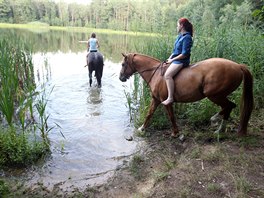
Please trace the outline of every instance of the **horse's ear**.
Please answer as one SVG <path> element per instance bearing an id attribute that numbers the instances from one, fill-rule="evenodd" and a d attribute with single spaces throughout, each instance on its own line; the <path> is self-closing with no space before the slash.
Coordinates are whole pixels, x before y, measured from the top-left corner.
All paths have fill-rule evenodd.
<path id="1" fill-rule="evenodd" d="M 123 57 L 125 57 L 126 59 L 127 55 L 123 53 L 122 53 Z"/>

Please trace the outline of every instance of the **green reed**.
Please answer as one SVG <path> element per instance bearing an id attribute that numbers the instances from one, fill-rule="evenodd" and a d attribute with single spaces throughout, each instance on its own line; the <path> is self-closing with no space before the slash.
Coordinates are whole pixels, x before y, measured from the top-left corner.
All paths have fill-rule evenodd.
<path id="1" fill-rule="evenodd" d="M 7 122 L 10 126 L 13 124 L 13 120 L 16 116 L 15 113 L 15 109 L 18 108 L 19 103 L 20 103 L 28 97 L 27 94 L 35 89 L 34 78 L 34 73 L 31 54 L 29 54 L 18 44 L 16 48 L 6 40 L 0 42 L 0 75 L 1 79 L 0 96 L 0 109 L 5 117 Z"/>
<path id="2" fill-rule="evenodd" d="M 51 128 L 47 128 L 47 123 L 48 117 L 44 113 L 47 102 L 45 99 L 45 94 L 36 91 L 36 85 L 34 79 L 34 72 L 31 51 L 18 37 L 12 40 L 0 40 L 0 113 L 2 117 L 0 127 L 1 127 L 0 134 L 0 166 L 9 164 L 22 165 L 33 162 L 49 150 L 49 143 L 46 132 L 51 130 Z M 37 139 L 36 133 L 38 128 L 42 134 L 41 133 L 42 140 Z M 39 115 L 40 119 L 36 121 L 33 114 L 37 114 Z M 41 94 L 41 100 L 35 100 Z M 43 126 L 46 126 L 44 134 L 43 132 Z M 36 108 L 37 112 L 34 112 Z"/>
<path id="3" fill-rule="evenodd" d="M 12 58 L 11 54 L 7 53 L 5 53 L 11 49 L 7 49 L 7 45 L 4 43 L 0 43 L 1 63 L 0 68 L 1 76 L 1 80 L 0 101 L 0 108 L 8 123 L 10 125 L 12 124 L 12 120 L 14 111 L 14 96 L 18 85 L 18 81 L 14 72 L 14 68 L 11 67 L 13 61 Z"/>
<path id="4" fill-rule="evenodd" d="M 254 92 L 255 108 L 263 108 L 264 94 L 264 61 L 263 57 L 264 51 L 264 39 L 259 30 L 253 27 L 248 27 L 247 29 L 235 26 L 231 24 L 217 27 L 207 32 L 202 26 L 197 26 L 195 29 L 194 44 L 192 49 L 191 62 L 194 63 L 209 58 L 216 57 L 220 57 L 232 60 L 239 63 L 248 65 L 249 68 L 254 78 Z M 207 123 L 211 116 L 220 110 L 218 106 L 215 105 L 210 101 L 206 99 L 194 103 L 182 104 L 176 104 L 177 114 L 178 118 L 187 118 L 190 123 L 197 124 Z M 172 50 L 174 42 L 176 36 L 166 35 L 154 39 L 149 43 L 141 43 L 136 46 L 139 53 L 146 54 L 165 61 L 169 56 Z M 142 118 L 140 122 L 142 122 L 146 114 L 151 96 L 143 92 L 141 92 L 139 113 Z M 232 94 L 231 94 L 230 99 L 236 103 L 238 107 L 233 112 L 232 116 L 238 119 L 239 111 L 239 106 L 241 98 L 241 87 Z M 154 116 L 153 121 L 160 125 L 159 121 L 163 118 L 163 112 L 158 109 Z M 142 89 L 147 89 L 145 82 Z M 162 123 L 166 125 L 163 120 Z"/>
<path id="5" fill-rule="evenodd" d="M 39 116 L 39 120 L 37 124 L 37 128 L 40 130 L 41 136 L 44 141 L 44 143 L 48 148 L 50 145 L 50 143 L 48 137 L 49 132 L 55 127 L 49 127 L 48 125 L 48 121 L 49 115 L 46 114 L 46 108 L 48 101 L 49 96 L 52 92 L 54 88 L 54 86 L 49 93 L 47 94 L 45 89 L 39 94 L 36 100 L 36 104 L 35 105 Z"/>
<path id="6" fill-rule="evenodd" d="M 138 95 L 140 95 L 141 88 L 142 84 L 140 81 L 140 77 L 137 73 L 136 75 L 135 73 L 133 82 L 134 88 L 133 86 L 133 91 L 132 93 L 128 92 L 125 91 L 125 96 L 127 100 L 127 104 L 129 109 L 130 119 L 130 123 L 132 120 L 136 120 L 138 115 L 137 116 L 137 111 L 138 101 L 139 103 Z"/>

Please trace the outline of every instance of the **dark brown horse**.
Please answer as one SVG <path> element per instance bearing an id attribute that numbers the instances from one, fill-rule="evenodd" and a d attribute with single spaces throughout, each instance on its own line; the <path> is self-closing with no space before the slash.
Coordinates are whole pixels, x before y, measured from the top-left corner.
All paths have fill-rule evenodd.
<path id="1" fill-rule="evenodd" d="M 222 123 L 218 130 L 218 132 L 224 129 L 224 124 L 229 117 L 232 110 L 236 105 L 227 98 L 227 96 L 237 89 L 244 79 L 240 115 L 240 125 L 238 131 L 238 136 L 243 136 L 247 134 L 247 127 L 253 107 L 253 78 L 250 72 L 245 65 L 239 64 L 229 60 L 221 58 L 212 58 L 197 63 L 183 69 L 178 73 L 175 79 L 174 101 L 183 103 L 194 102 L 207 97 L 210 100 L 221 107 L 221 111 L 211 118 L 211 120 L 215 120 L 219 115 L 222 119 Z M 166 99 L 168 94 L 166 84 L 162 73 L 168 68 L 162 62 L 154 58 L 144 55 L 131 53 L 126 55 L 122 54 L 124 57 L 119 79 L 123 82 L 127 80 L 130 76 L 137 71 L 150 87 L 152 95 L 152 99 L 149 111 L 145 121 L 139 130 L 143 130 L 147 127 L 154 112 L 160 103 Z M 176 136 L 178 130 L 173 111 L 173 105 L 170 104 L 165 107 L 173 127 L 172 136 Z"/>
<path id="2" fill-rule="evenodd" d="M 87 56 L 87 63 L 89 75 L 89 81 L 90 87 L 92 84 L 92 74 L 94 70 L 95 72 L 95 76 L 97 80 L 97 85 L 100 89 L 101 85 L 101 80 L 103 73 L 103 67 L 104 65 L 103 56 L 100 52 L 96 51 L 98 52 L 90 52 Z"/>

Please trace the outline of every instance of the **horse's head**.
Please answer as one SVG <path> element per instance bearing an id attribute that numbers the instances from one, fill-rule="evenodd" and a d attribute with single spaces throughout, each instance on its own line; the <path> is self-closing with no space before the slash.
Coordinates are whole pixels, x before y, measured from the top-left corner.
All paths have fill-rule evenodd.
<path id="1" fill-rule="evenodd" d="M 130 54 L 126 55 L 122 53 L 122 54 L 124 58 L 123 57 L 122 67 L 120 73 L 119 79 L 123 82 L 125 82 L 132 74 L 136 72 L 136 70 L 133 64 L 133 62 L 134 54 Z"/>

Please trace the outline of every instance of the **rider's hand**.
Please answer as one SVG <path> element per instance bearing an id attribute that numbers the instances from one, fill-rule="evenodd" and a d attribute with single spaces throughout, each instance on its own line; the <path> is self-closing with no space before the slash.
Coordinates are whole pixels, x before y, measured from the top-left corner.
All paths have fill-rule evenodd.
<path id="1" fill-rule="evenodd" d="M 166 60 L 166 64 L 168 64 L 172 63 L 173 60 L 169 58 L 169 59 Z"/>

